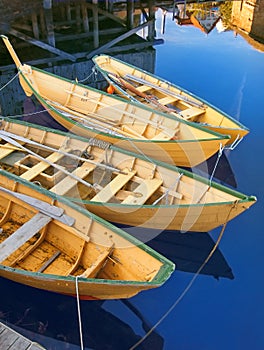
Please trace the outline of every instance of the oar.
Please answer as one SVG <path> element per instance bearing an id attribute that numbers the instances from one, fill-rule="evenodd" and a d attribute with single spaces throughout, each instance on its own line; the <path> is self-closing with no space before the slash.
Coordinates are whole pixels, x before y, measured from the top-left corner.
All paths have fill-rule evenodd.
<path id="1" fill-rule="evenodd" d="M 8 194 L 29 204 L 33 207 L 39 209 L 45 210 L 46 213 L 50 214 L 54 213 L 53 214 L 57 216 L 61 216 L 64 212 L 64 209 L 51 205 L 48 203 L 35 198 L 30 196 L 12 191 L 3 187 L 0 187 L 0 191 Z"/>
<path id="2" fill-rule="evenodd" d="M 28 204 L 32 207 L 49 216 L 67 225 L 71 226 L 74 224 L 75 220 L 74 218 L 65 214 L 64 213 L 64 209 L 58 207 L 50 204 L 46 202 L 30 196 L 12 191 L 3 187 L 0 187 L 0 191 L 18 199 Z"/>
<path id="3" fill-rule="evenodd" d="M 0 137 L 2 137 L 2 135 L 5 135 L 12 138 L 25 143 L 30 144 L 39 148 L 62 154 L 70 158 L 76 159 L 77 160 L 82 161 L 95 165 L 99 167 L 102 167 L 112 171 L 115 172 L 121 173 L 126 175 L 127 173 L 123 172 L 119 169 L 108 165 L 97 162 L 78 156 L 74 154 L 68 153 L 60 149 L 58 149 L 48 146 L 42 144 L 32 140 L 23 137 L 3 130 L 0 130 Z M 2 147 L 0 144 L 0 148 Z"/>
<path id="4" fill-rule="evenodd" d="M 145 119 L 135 113 L 127 112 L 129 111 L 123 111 L 122 109 L 122 113 L 127 116 L 139 120 L 145 124 L 148 124 L 154 127 L 154 128 L 158 128 L 165 133 L 171 132 L 171 128 L 165 126 L 149 119 Z M 90 117 L 86 114 L 82 114 L 75 111 L 67 107 L 60 105 L 57 104 L 47 99 L 47 98 L 43 96 L 41 96 L 47 100 L 47 104 L 49 104 L 59 110 L 63 110 L 69 113 L 69 114 L 80 115 L 85 119 Z M 91 99 L 91 100 L 99 105 L 103 106 L 114 111 L 115 111 L 120 114 L 120 110 L 117 106 L 117 108 L 112 105 L 110 106 L 106 103 L 99 101 L 95 99 Z M 83 95 L 73 92 L 71 92 L 71 94 L 77 97 L 83 98 Z M 158 105 L 164 109 L 166 109 L 170 111 L 170 113 L 174 111 L 175 112 L 174 110 L 168 108 L 161 104 Z M 123 133 L 123 132 L 120 128 L 121 124 L 123 123 L 119 123 L 118 128 L 116 125 L 117 132 Z M 178 125 L 179 124 L 176 125 L 175 123 L 175 129 Z M 93 116 L 96 113 L 92 113 Z M 178 120 L 174 119 L 176 123 L 176 121 Z M 146 138 L 144 137 L 142 136 L 142 138 Z M 155 110 L 154 113 L 156 113 Z M 183 119 L 182 116 L 181 119 Z"/>
<path id="5" fill-rule="evenodd" d="M 128 90 L 141 97 L 145 99 L 148 103 L 156 105 L 158 108 L 166 112 L 170 113 L 174 112 L 177 116 L 178 113 L 174 110 L 165 106 L 157 101 L 154 95 L 150 95 L 143 92 L 142 92 L 135 87 L 124 79 L 119 76 L 116 76 L 115 78 L 114 74 L 108 73 L 108 76 L 113 79 L 114 78 L 118 79 L 118 80 L 122 86 L 123 87 Z"/>
<path id="6" fill-rule="evenodd" d="M 201 103 L 191 100 L 187 97 L 173 92 L 168 89 L 163 88 L 153 83 L 147 81 L 147 80 L 140 78 L 134 76 L 129 74 L 127 74 L 124 76 L 128 78 L 128 79 L 139 83 L 150 87 L 162 92 L 163 93 L 173 97 L 175 97 L 188 103 L 199 108 L 203 108 L 204 107 L 203 103 Z M 169 87 L 169 83 L 167 83 L 168 85 Z"/>
<path id="7" fill-rule="evenodd" d="M 63 167 L 50 161 L 34 152 L 30 150 L 18 143 L 18 142 L 7 136 L 2 134 L 2 133 L 0 130 L 1 138 L 13 145 L 20 148 L 21 149 L 37 158 L 62 172 L 71 177 L 75 179 L 76 181 L 81 183 L 88 187 L 95 189 L 95 186 L 89 183 L 75 175 L 69 172 Z"/>
<path id="8" fill-rule="evenodd" d="M 62 112 L 66 112 L 68 117 L 74 120 L 80 120 L 83 122 L 84 126 L 88 128 L 93 128 L 97 130 L 95 131 L 100 131 L 106 133 L 113 134 L 117 136 L 122 137 L 131 138 L 137 136 L 135 133 L 129 133 L 122 130 L 121 130 L 120 126 L 116 127 L 111 125 L 109 128 L 103 124 L 106 124 L 107 124 L 107 120 L 105 123 L 104 122 L 96 121 L 91 122 L 89 119 L 93 119 L 92 118 L 85 114 L 76 111 L 64 106 L 60 105 L 57 104 L 51 101 L 47 101 L 46 103 L 53 107 L 57 111 Z M 147 139 L 141 135 L 139 139 Z M 79 97 L 80 95 L 73 93 Z M 89 125 L 85 125 L 85 123 L 87 124 Z"/>

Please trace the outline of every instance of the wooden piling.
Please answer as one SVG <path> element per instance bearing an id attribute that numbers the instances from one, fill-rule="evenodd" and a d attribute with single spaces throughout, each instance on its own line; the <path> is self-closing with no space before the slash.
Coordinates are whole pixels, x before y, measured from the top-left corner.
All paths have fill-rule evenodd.
<path id="1" fill-rule="evenodd" d="M 55 38 L 53 21 L 52 6 L 52 0 L 43 0 L 43 5 L 45 18 L 47 31 L 47 38 L 49 45 L 53 46 L 53 47 L 57 46 L 55 44 Z"/>
<path id="2" fill-rule="evenodd" d="M 94 6 L 93 7 L 93 28 L 94 38 L 93 36 L 94 42 L 94 48 L 98 48 L 99 46 L 99 28 L 98 11 L 98 7 L 97 9 L 98 4 L 98 0 L 94 0 L 92 1 Z"/>

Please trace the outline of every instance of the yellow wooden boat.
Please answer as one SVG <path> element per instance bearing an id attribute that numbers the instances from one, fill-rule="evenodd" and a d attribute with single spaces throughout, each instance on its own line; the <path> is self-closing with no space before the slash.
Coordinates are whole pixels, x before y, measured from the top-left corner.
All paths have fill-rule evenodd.
<path id="1" fill-rule="evenodd" d="M 192 167 L 206 160 L 214 154 L 229 141 L 229 136 L 224 136 L 207 130 L 201 127 L 187 123 L 180 118 L 175 118 L 165 113 L 161 113 L 152 109 L 125 100 L 100 91 L 60 77 L 28 65 L 22 65 L 17 56 L 7 37 L 1 36 L 7 47 L 18 69 L 20 82 L 25 92 L 29 97 L 33 94 L 56 121 L 72 132 L 87 137 L 94 137 L 115 144 L 124 149 L 128 150 L 180 166 Z"/>
<path id="2" fill-rule="evenodd" d="M 55 193 L 67 197 L 84 206 L 90 211 L 112 222 L 126 225 L 147 227 L 162 230 L 166 229 L 177 230 L 207 232 L 236 217 L 256 202 L 256 197 L 248 196 L 172 165 L 152 160 L 131 152 L 123 150 L 100 140 L 83 138 L 75 135 L 38 126 L 28 123 L 5 119 L 1 121 L 0 132 L 0 166 L 26 180 L 37 183 Z"/>
<path id="3" fill-rule="evenodd" d="M 229 145 L 233 145 L 233 147 L 241 141 L 244 136 L 248 134 L 249 130 L 242 124 L 214 106 L 182 88 L 144 70 L 107 55 L 94 56 L 93 60 L 97 68 L 114 88 L 116 92 L 122 96 L 152 107 L 153 108 L 168 113 L 173 116 L 180 117 L 186 120 L 198 123 L 208 129 L 226 135 L 230 135 Z"/>
<path id="4" fill-rule="evenodd" d="M 70 295 L 77 295 L 82 299 L 108 299 L 127 298 L 135 295 L 141 291 L 161 286 L 170 276 L 174 268 L 174 264 L 167 259 L 121 230 L 77 205 L 15 175 L 0 169 L 0 225 L 1 229 L 0 242 L 0 276 L 33 287 L 49 291 Z"/>

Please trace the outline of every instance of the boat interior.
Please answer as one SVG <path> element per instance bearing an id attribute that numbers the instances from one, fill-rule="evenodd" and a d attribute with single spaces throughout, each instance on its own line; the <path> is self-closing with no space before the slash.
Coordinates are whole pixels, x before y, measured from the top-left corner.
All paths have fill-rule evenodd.
<path id="1" fill-rule="evenodd" d="M 129 205 L 160 205 L 191 204 L 233 201 L 238 198 L 232 194 L 211 186 L 206 182 L 197 181 L 190 174 L 189 176 L 179 168 L 166 166 L 157 162 L 138 157 L 132 153 L 124 152 L 100 140 L 92 139 L 88 142 L 80 139 L 52 133 L 45 130 L 27 127 L 20 124 L 7 123 L 3 124 L 0 133 L 0 164 L 2 168 L 17 175 L 21 178 L 35 183 L 57 194 L 72 198 L 83 204 L 88 201 Z M 16 126 L 16 134 L 11 133 Z"/>
<path id="2" fill-rule="evenodd" d="M 104 226 L 95 220 L 77 212 L 72 212 L 74 219 L 85 222 L 85 232 L 78 231 L 73 223 L 69 224 L 69 218 L 64 222 L 61 214 L 62 208 L 39 200 L 38 205 L 41 209 L 37 210 L 35 197 L 32 204 L 32 198 L 17 191 L 18 184 L 14 181 L 10 190 L 3 187 L 5 182 L 8 188 L 12 183 L 1 175 L 0 182 L 0 225 L 1 229 L 0 242 L 0 261 L 3 265 L 27 271 L 64 276 L 79 276 L 89 278 L 120 280 L 149 281 L 154 278 L 162 264 L 159 260 L 151 256 L 113 231 L 110 227 Z M 129 265 L 133 262 L 133 266 L 132 270 Z"/>

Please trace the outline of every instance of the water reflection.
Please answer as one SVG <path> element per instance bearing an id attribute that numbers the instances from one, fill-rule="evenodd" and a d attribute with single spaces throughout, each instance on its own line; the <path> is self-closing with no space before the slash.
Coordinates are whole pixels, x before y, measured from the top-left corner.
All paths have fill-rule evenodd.
<path id="1" fill-rule="evenodd" d="M 237 186 L 236 178 L 228 158 L 228 150 L 224 150 L 221 154 L 217 153 L 210 158 L 206 161 L 198 165 L 192 169 L 187 169 L 205 177 L 210 177 L 212 173 L 215 181 L 219 180 L 220 183 L 224 185 L 228 185 L 232 187 L 236 188 Z"/>
<path id="2" fill-rule="evenodd" d="M 161 31 L 164 35 L 166 28 L 166 23 L 167 17 L 171 17 L 175 24 L 181 26 L 193 26 L 205 33 L 208 34 L 216 27 L 219 32 L 233 30 L 236 36 L 238 34 L 242 36 L 254 47 L 259 50 L 264 51 L 264 24 L 263 20 L 264 4 L 263 2 L 255 1 L 224 1 L 219 3 L 206 1 L 202 3 L 189 2 L 179 3 L 175 2 L 168 6 L 161 5 L 162 15 L 162 26 Z"/>
<path id="3" fill-rule="evenodd" d="M 211 236 L 207 233 L 203 232 L 190 232 L 182 233 L 178 231 L 171 231 L 167 230 L 158 235 L 153 234 L 153 230 L 137 227 L 128 227 L 119 225 L 120 227 L 140 240 L 144 241 L 147 234 L 151 237 L 155 237 L 154 239 L 148 240 L 147 244 L 151 247 L 165 256 L 176 264 L 176 269 L 180 271 L 187 272 L 196 273 L 202 265 L 214 247 L 215 243 Z M 212 256 L 200 272 L 201 274 L 210 275 L 217 279 L 221 277 L 232 279 L 235 279 L 231 268 L 225 259 L 219 248 L 218 247 Z"/>
<path id="4" fill-rule="evenodd" d="M 80 349 L 80 337 L 79 333 L 80 327 L 78 321 L 76 300 L 74 298 L 38 290 L 0 278 L 2 295 L 5 295 L 5 304 L 1 305 L 0 316 L 2 322 L 6 322 L 12 327 L 32 340 L 37 342 L 50 350 L 65 349 L 75 350 Z M 138 309 L 128 300 L 117 300 L 115 301 L 82 301 L 80 306 L 83 342 L 85 349 L 96 349 L 100 350 L 111 349 L 128 349 L 141 339 L 138 329 L 143 333 L 148 333 L 150 326 Z M 159 350 L 163 348 L 163 339 L 155 330 L 137 349 L 148 349 Z M 114 309 L 114 314 L 107 309 Z"/>
<path id="5" fill-rule="evenodd" d="M 263 343 L 262 320 L 261 312 L 263 305 L 259 285 L 260 270 L 257 266 L 262 266 L 261 238 L 260 221 L 256 215 L 261 211 L 257 205 L 253 212 L 244 216 L 240 220 L 232 222 L 226 240 L 221 243 L 223 252 L 228 256 L 237 278 L 231 284 L 221 283 L 233 277 L 232 269 L 218 249 L 203 270 L 204 274 L 216 277 L 225 277 L 216 287 L 211 277 L 205 278 L 189 295 L 185 303 L 165 322 L 162 331 L 166 341 L 156 332 L 149 340 L 151 345 L 142 344 L 140 348 L 157 349 L 193 348 L 216 349 L 243 347 L 249 348 L 254 344 L 260 349 Z M 171 298 L 173 293 L 184 287 L 181 279 L 198 270 L 211 248 L 213 242 L 208 234 L 172 234 L 165 232 L 148 243 L 154 248 L 176 262 L 178 270 L 184 271 L 179 278 L 176 270 L 177 282 L 173 279 L 166 286 L 165 292 L 171 291 L 171 295 L 165 294 L 161 289 L 151 293 L 145 293 L 133 300 L 142 305 L 140 312 L 133 310 L 133 304 L 128 308 L 125 301 L 87 302 L 81 304 L 84 334 L 84 343 L 87 348 L 102 349 L 127 349 L 139 339 L 150 326 L 141 315 L 149 313 L 148 317 L 158 318 L 159 312 L 155 308 L 155 303 Z M 28 288 L 0 278 L 2 295 L 1 318 L 34 333 L 34 339 L 50 349 L 80 349 L 76 300 L 39 291 Z M 253 101 L 256 97 L 254 90 L 256 86 L 254 71 L 242 64 L 243 69 L 253 76 L 247 79 L 241 113 L 252 128 L 250 136 L 235 152 L 232 160 L 236 170 L 239 186 L 253 192 L 259 187 L 261 171 L 252 175 L 252 168 L 248 165 L 254 151 L 261 150 L 262 138 L 260 124 L 259 111 Z M 245 38 L 251 45 L 259 50 L 264 51 L 263 38 L 264 38 L 263 21 L 258 20 L 264 12 L 263 2 L 258 2 L 258 6 L 254 6 L 255 2 L 226 2 L 232 9 L 221 10 L 221 17 L 215 29 L 219 30 L 219 23 L 223 23 L 223 30 L 232 30 Z M 221 181 L 235 188 L 237 182 L 228 160 L 228 155 L 223 154 L 214 176 Z M 234 52 L 238 53 L 237 61 L 229 59 L 233 65 L 231 81 L 238 82 L 233 88 L 228 89 L 229 96 L 220 97 L 218 89 L 214 86 L 215 101 L 225 107 L 231 102 L 240 78 L 236 70 L 236 62 L 245 54 L 237 51 L 234 46 Z M 221 77 L 222 72 L 230 72 L 222 60 L 220 75 L 216 77 L 221 88 L 226 86 L 226 78 Z M 189 87 L 199 89 L 185 74 L 184 83 Z M 210 71 L 212 61 L 216 64 L 213 55 L 205 58 Z M 197 55 L 196 67 L 203 67 L 202 56 Z M 212 159 L 207 166 L 211 174 L 216 160 Z M 182 55 L 187 58 L 190 51 L 180 47 Z M 203 77 L 205 81 L 209 81 L 211 75 L 204 70 Z M 64 74 L 69 74 L 74 70 L 65 65 Z M 191 65 L 195 64 L 186 59 L 185 64 L 192 72 Z M 167 69 L 172 70 L 175 63 L 167 62 Z M 173 22 L 173 30 L 179 30 L 179 24 Z M 172 12 L 165 20 L 172 22 Z M 257 91 L 261 94 L 261 85 L 257 85 Z M 252 10 L 248 20 L 245 13 Z M 141 67 L 149 63 L 141 60 Z M 173 56 L 174 52 L 170 51 L 166 57 Z M 14 101 L 7 105 L 14 108 Z M 157 62 L 158 68 L 165 62 Z M 134 55 L 130 54 L 131 60 L 135 60 Z M 210 89 L 211 84 L 203 89 Z M 178 73 L 177 79 L 183 77 Z M 64 73 L 62 68 L 58 74 Z M 42 336 L 48 337 L 40 341 Z M 252 50 L 246 51 L 252 55 Z M 258 101 L 264 101 L 261 96 Z M 47 123 L 45 117 L 42 122 Z"/>

